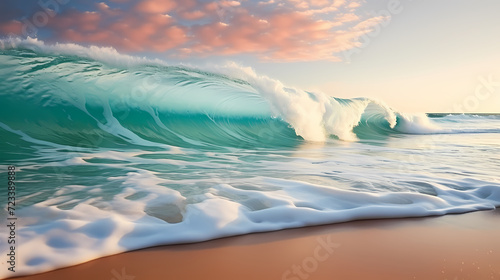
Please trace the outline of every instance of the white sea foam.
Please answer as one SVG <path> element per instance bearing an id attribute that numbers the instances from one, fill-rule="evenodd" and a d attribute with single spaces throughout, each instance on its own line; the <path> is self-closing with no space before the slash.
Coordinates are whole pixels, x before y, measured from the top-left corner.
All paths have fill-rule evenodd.
<path id="1" fill-rule="evenodd" d="M 397 130 L 404 133 L 413 134 L 424 134 L 441 133 L 445 131 L 435 123 L 433 123 L 424 113 L 418 114 L 414 114 L 410 115 L 401 113 L 400 121 L 398 124 Z"/>
<path id="2" fill-rule="evenodd" d="M 215 185 L 205 193 L 198 196 L 198 202 L 189 204 L 179 192 L 160 186 L 168 180 L 158 178 L 151 172 L 143 170 L 136 172 L 129 172 L 125 178 L 110 178 L 110 180 L 124 179 L 122 192 L 109 201 L 95 197 L 82 201 L 70 209 L 63 210 L 59 208 L 67 204 L 71 194 L 83 190 L 85 186 L 67 186 L 59 190 L 53 198 L 26 208 L 19 212 L 18 237 L 19 244 L 17 248 L 19 270 L 16 275 L 35 273 L 84 262 L 102 256 L 155 245 L 195 242 L 226 236 L 304 226 L 364 219 L 427 216 L 494 208 L 500 205 L 500 185 L 486 185 L 467 191 L 458 191 L 437 184 L 433 185 L 438 195 L 432 196 L 416 193 L 370 193 L 344 190 L 292 180 L 263 178 L 257 182 L 261 188 L 272 187 L 275 191 L 246 190 L 227 184 Z M 167 215 L 182 215 L 182 221 L 174 223 L 164 220 Z M 139 192 L 148 192 L 144 198 L 132 199 L 133 195 Z M 148 208 L 153 208 L 164 216 L 148 215 Z M 3 267 L 0 276 L 5 277 L 11 274 Z M 179 213 L 172 213 L 173 209 L 178 209 Z M 2 233 L 2 239 L 7 237 Z"/>

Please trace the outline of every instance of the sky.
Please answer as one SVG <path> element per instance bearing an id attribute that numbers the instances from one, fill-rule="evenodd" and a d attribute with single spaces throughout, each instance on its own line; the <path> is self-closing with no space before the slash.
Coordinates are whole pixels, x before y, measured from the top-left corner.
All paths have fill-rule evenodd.
<path id="1" fill-rule="evenodd" d="M 1 0 L 0 5 L 0 36 L 34 37 L 49 43 L 76 43 L 82 45 L 110 46 L 123 53 L 162 59 L 173 64 L 209 65 L 233 62 L 254 68 L 257 73 L 282 81 L 285 85 L 311 91 L 319 91 L 340 98 L 367 97 L 382 100 L 400 112 L 500 112 L 500 1 L 496 0 L 294 0 L 111 0 L 95 1 L 73 0 Z"/>

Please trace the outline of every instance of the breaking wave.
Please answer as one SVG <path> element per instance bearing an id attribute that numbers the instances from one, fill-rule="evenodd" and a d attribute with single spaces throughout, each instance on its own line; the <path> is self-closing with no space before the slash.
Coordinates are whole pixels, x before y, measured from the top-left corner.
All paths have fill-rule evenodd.
<path id="1" fill-rule="evenodd" d="M 361 138 L 380 137 L 404 133 L 417 134 L 438 132 L 439 128 L 424 115 L 409 115 L 397 112 L 382 102 L 366 98 L 341 99 L 326 95 L 287 87 L 279 81 L 256 74 L 252 69 L 230 64 L 210 71 L 185 66 L 170 66 L 161 61 L 123 55 L 110 48 L 84 47 L 72 44 L 47 45 L 35 39 L 9 39 L 0 41 L 0 79 L 7 82 L 0 84 L 1 115 L 4 129 L 12 131 L 21 131 L 33 138 L 59 144 L 77 144 L 87 146 L 133 144 L 151 146 L 162 144 L 184 147 L 189 146 L 286 146 L 295 145 L 301 141 L 325 141 L 331 138 L 352 141 Z"/>

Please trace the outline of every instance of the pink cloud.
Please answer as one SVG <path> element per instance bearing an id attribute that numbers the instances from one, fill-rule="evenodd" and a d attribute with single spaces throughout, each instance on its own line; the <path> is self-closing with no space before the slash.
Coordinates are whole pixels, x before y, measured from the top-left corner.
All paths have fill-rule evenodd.
<path id="1" fill-rule="evenodd" d="M 202 18 L 206 16 L 206 13 L 200 10 L 197 10 L 193 11 L 187 11 L 180 14 L 183 19 L 190 20 L 197 20 Z"/>
<path id="2" fill-rule="evenodd" d="M 62 32 L 68 29 L 77 30 L 82 33 L 97 31 L 100 29 L 99 23 L 102 19 L 102 14 L 98 12 L 81 12 L 74 10 L 55 17 L 48 22 L 48 26 L 52 28 L 56 31 Z"/>
<path id="3" fill-rule="evenodd" d="M 139 3 L 135 8 L 136 12 L 153 13 L 165 13 L 170 11 L 177 7 L 177 2 L 173 0 L 164 0 L 160 1 L 156 0 L 146 0 L 139 2 Z"/>
<path id="4" fill-rule="evenodd" d="M 346 14 L 342 14 L 337 17 L 335 21 L 335 22 L 337 25 L 341 25 L 345 23 L 353 22 L 358 21 L 360 20 L 359 16 L 353 13 L 348 13 Z"/>
<path id="5" fill-rule="evenodd" d="M 131 51 L 150 51 L 161 52 L 172 49 L 186 42 L 187 38 L 185 27 L 175 25 L 172 17 L 163 14 L 155 13 L 140 14 L 133 12 L 127 12 L 118 10 L 114 10 L 113 14 L 118 17 L 113 21 L 104 15 L 108 12 L 109 7 L 103 5 L 99 5 L 99 12 L 82 12 L 73 11 L 56 17 L 50 22 L 50 26 L 58 33 L 57 40 L 69 41 L 81 43 L 89 43 L 101 45 L 110 45 L 120 50 Z"/>
<path id="6" fill-rule="evenodd" d="M 328 0 L 310 0 L 311 5 L 314 6 L 318 6 L 323 7 L 330 4 L 329 2 L 331 1 Z"/>
<path id="7" fill-rule="evenodd" d="M 286 12 L 271 14 L 266 18 L 259 18 L 251 14 L 246 10 L 238 10 L 230 21 L 224 24 L 218 22 L 194 28 L 193 33 L 198 42 L 190 47 L 189 54 L 209 55 L 214 53 L 221 54 L 255 53 L 262 59 L 278 61 L 331 60 L 336 61 L 341 60 L 334 54 L 356 46 L 357 38 L 371 31 L 374 25 L 382 19 L 376 18 L 363 21 L 355 14 L 342 14 L 335 20 L 316 19 L 305 12 Z M 358 22 L 355 26 L 345 30 L 333 31 L 333 27 L 341 25 L 348 22 Z"/>
<path id="8" fill-rule="evenodd" d="M 360 2 L 341 0 L 269 0 L 260 2 L 220 0 L 210 2 L 198 0 L 138 0 L 131 10 L 123 10 L 108 2 L 96 3 L 94 11 L 67 11 L 52 18 L 48 25 L 54 35 L 53 40 L 112 46 L 120 50 L 135 52 L 164 52 L 177 57 L 249 54 L 263 60 L 284 61 L 307 61 L 318 60 L 339 61 L 338 53 L 357 46 L 359 37 L 371 31 L 382 19 L 378 17 L 362 17 L 353 11 Z M 0 22 L 0 32 L 5 33 L 20 31 L 21 22 Z M 114 0 L 110 2 L 125 2 L 128 0 Z"/>
<path id="9" fill-rule="evenodd" d="M 0 23 L 0 33 L 6 34 L 19 35 L 22 33 L 22 24 L 20 21 L 14 20 L 12 20 L 4 23 Z"/>
<path id="10" fill-rule="evenodd" d="M 359 2 L 353 1 L 346 7 L 353 9 L 360 7 L 361 5 Z"/>
<path id="11" fill-rule="evenodd" d="M 236 7 L 241 5 L 242 4 L 238 1 L 233 1 L 224 0 L 217 2 L 221 7 Z"/>
<path id="12" fill-rule="evenodd" d="M 96 5 L 99 11 L 101 11 L 104 15 L 109 16 L 117 16 L 123 13 L 122 12 L 122 11 L 118 9 L 111 9 L 106 3 L 102 2 L 101 2 Z"/>

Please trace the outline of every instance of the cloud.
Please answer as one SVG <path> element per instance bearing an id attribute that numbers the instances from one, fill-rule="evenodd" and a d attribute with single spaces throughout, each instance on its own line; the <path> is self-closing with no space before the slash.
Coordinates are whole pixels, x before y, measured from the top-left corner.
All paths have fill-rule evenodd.
<path id="1" fill-rule="evenodd" d="M 137 15 L 121 11 L 116 13 L 117 20 L 110 20 L 98 12 L 87 12 L 81 13 L 73 11 L 73 12 L 59 16 L 50 25 L 57 34 L 57 40 L 81 43 L 89 43 L 99 45 L 110 45 L 120 50 L 139 52 L 147 51 L 162 52 L 178 47 L 187 41 L 186 28 L 180 25 L 176 25 L 170 16 L 162 14 L 149 14 L 146 16 Z"/>
<path id="2" fill-rule="evenodd" d="M 22 23 L 19 21 L 15 20 L 11 20 L 1 24 L 0 25 L 0 33 L 8 35 L 14 35 L 21 34 L 22 32 Z"/>
<path id="3" fill-rule="evenodd" d="M 170 11 L 177 7 L 177 2 L 174 0 L 165 0 L 161 1 L 153 0 L 146 0 L 139 2 L 135 7 L 135 11 L 139 12 L 140 13 L 165 13 Z"/>
<path id="4" fill-rule="evenodd" d="M 360 6 L 360 2 L 341 0 L 287 0 L 241 1 L 221 0 L 217 1 L 193 0 L 138 0 L 134 1 L 122 0 L 96 2 L 93 9 L 82 9 L 70 8 L 50 19 L 45 28 L 50 30 L 48 39 L 53 41 L 112 46 L 119 50 L 131 52 L 152 52 L 165 53 L 174 57 L 193 56 L 205 57 L 246 54 L 253 55 L 261 60 L 284 61 L 313 61 L 318 60 L 339 61 L 338 53 L 356 46 L 358 37 L 371 31 L 382 19 L 378 17 L 369 17 L 357 14 L 354 10 Z M 17 19 L 0 20 L 0 33 L 5 34 L 12 33 L 21 34 L 22 23 Z"/>

